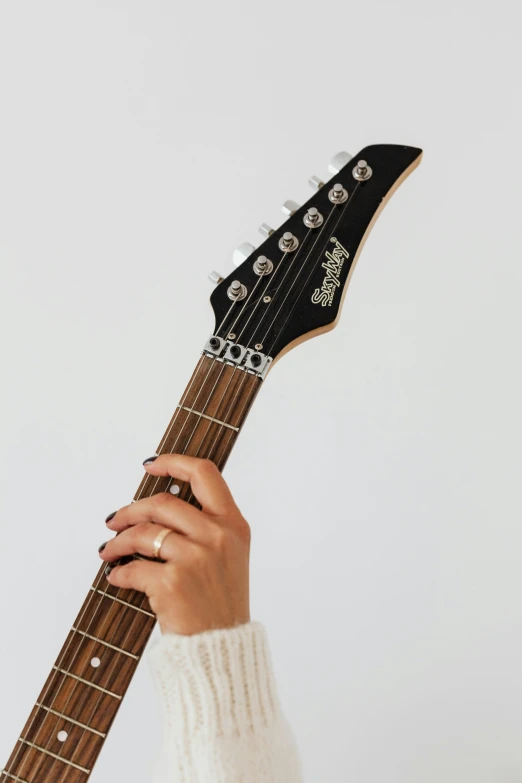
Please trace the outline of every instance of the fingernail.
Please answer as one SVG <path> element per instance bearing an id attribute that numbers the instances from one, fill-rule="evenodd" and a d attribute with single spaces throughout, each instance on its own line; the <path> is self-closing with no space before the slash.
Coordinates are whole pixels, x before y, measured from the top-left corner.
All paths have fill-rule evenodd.
<path id="1" fill-rule="evenodd" d="M 105 522 L 106 524 L 111 521 L 114 517 L 116 515 L 117 511 L 114 511 L 116 512 L 112 512 L 110 515 L 109 514 L 105 520 Z"/>
<path id="2" fill-rule="evenodd" d="M 98 548 L 98 552 L 101 553 L 104 549 L 106 545 L 109 542 L 103 542 Z"/>
<path id="3" fill-rule="evenodd" d="M 109 576 L 112 571 L 114 567 L 114 565 L 110 564 L 105 568 L 104 572 L 107 578 Z"/>
<path id="4" fill-rule="evenodd" d="M 143 463 L 144 466 L 150 464 L 156 460 L 158 455 L 154 455 L 154 456 L 147 458 Z"/>

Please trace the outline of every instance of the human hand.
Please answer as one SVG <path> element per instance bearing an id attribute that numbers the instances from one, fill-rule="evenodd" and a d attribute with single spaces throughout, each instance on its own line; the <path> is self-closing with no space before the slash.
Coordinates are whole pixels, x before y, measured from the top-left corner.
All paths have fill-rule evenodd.
<path id="1" fill-rule="evenodd" d="M 227 628 L 249 622 L 249 572 L 250 528 L 236 505 L 228 487 L 214 463 L 208 460 L 178 454 L 163 454 L 144 466 L 148 473 L 155 476 L 171 476 L 190 483 L 192 492 L 202 506 L 201 510 L 165 491 L 130 503 L 108 518 L 107 527 L 120 534 L 100 547 L 100 557 L 109 563 L 136 553 L 152 557 L 154 541 L 164 527 L 172 531 L 164 538 L 160 552 L 165 563 L 134 560 L 127 564 L 114 566 L 107 576 L 110 585 L 134 589 L 145 593 L 157 618 L 162 632 L 189 635 L 216 628 Z"/>

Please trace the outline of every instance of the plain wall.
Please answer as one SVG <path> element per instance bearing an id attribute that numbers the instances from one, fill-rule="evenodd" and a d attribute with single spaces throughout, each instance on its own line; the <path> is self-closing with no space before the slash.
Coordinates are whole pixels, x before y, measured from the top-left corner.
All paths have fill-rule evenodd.
<path id="1" fill-rule="evenodd" d="M 143 474 L 141 463 L 157 446 L 213 325 L 206 274 L 215 268 L 229 273 L 233 247 L 256 236 L 261 221 L 280 226 L 285 198 L 308 199 L 308 175 L 326 176 L 329 157 L 344 147 L 353 154 L 370 143 L 404 143 L 424 148 L 423 163 L 386 206 L 358 261 L 337 330 L 304 344 L 281 360 L 267 379 L 224 473 L 252 527 L 252 615 L 268 628 L 281 699 L 299 744 L 308 783 L 514 783 L 522 780 L 521 368 L 521 218 L 520 5 L 514 2 L 337 2 L 196 3 L 22 0 L 0 5 L 0 289 L 1 375 L 0 764 L 4 765 L 98 568 L 97 546 L 107 538 L 104 517 L 131 499 Z M 93 775 L 95 782 L 148 781 L 162 730 L 156 696 L 145 661 L 138 671 Z"/>

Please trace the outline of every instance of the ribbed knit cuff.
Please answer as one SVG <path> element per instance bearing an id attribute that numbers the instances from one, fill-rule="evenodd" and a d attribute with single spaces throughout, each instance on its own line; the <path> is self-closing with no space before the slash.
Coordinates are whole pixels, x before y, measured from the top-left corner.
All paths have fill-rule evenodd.
<path id="1" fill-rule="evenodd" d="M 188 732 L 192 737 L 201 731 L 212 736 L 234 735 L 239 736 L 248 729 L 254 732 L 263 727 L 267 728 L 279 715 L 279 705 L 265 627 L 261 623 L 253 621 L 233 628 L 212 630 L 189 636 L 173 634 L 165 634 L 151 644 L 149 651 L 149 662 L 158 687 L 167 724 L 180 732 Z"/>
<path id="2" fill-rule="evenodd" d="M 301 783 L 300 761 L 294 735 L 279 702 L 265 627 L 260 622 L 250 622 L 234 628 L 213 630 L 190 636 L 165 634 L 149 646 L 149 661 L 160 698 L 164 720 L 164 739 L 161 751 L 155 762 L 153 772 L 154 783 L 273 783 Z"/>

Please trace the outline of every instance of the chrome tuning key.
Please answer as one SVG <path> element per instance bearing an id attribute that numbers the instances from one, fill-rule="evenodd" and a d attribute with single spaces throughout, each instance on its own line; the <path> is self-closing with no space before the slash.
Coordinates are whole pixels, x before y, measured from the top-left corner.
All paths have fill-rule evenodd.
<path id="1" fill-rule="evenodd" d="M 281 208 L 283 213 L 289 217 L 293 215 L 300 207 L 298 203 L 293 200 L 288 200 L 284 202 Z"/>
<path id="2" fill-rule="evenodd" d="M 243 242 L 245 243 L 240 244 L 233 253 L 233 263 L 236 268 L 243 263 L 255 250 L 255 246 L 248 242 Z"/>
<path id="3" fill-rule="evenodd" d="M 208 276 L 209 280 L 214 284 L 216 285 L 222 282 L 224 278 L 223 277 L 219 272 L 214 270 Z"/>
<path id="4" fill-rule="evenodd" d="M 263 222 L 259 228 L 259 231 L 265 239 L 269 237 L 274 231 L 275 230 L 268 225 L 268 224 L 264 223 Z"/>
<path id="5" fill-rule="evenodd" d="M 349 163 L 353 156 L 345 151 L 341 151 L 333 157 L 328 165 L 328 169 L 330 173 L 334 175 L 339 173 L 340 170 Z"/>
<path id="6" fill-rule="evenodd" d="M 309 178 L 308 183 L 315 191 L 319 191 L 324 185 L 325 184 L 320 178 L 315 175 L 314 175 Z"/>

